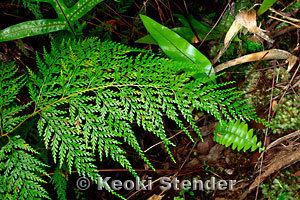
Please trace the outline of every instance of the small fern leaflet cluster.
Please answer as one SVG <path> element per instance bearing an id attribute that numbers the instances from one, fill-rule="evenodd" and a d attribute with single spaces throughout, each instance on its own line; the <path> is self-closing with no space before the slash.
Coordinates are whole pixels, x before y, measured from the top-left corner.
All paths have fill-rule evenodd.
<path id="1" fill-rule="evenodd" d="M 237 149 L 238 151 L 243 150 L 244 152 L 250 149 L 253 151 L 259 148 L 259 152 L 263 150 L 261 142 L 257 142 L 257 138 L 253 133 L 253 129 L 248 130 L 248 126 L 246 123 L 238 121 L 231 121 L 227 123 L 219 123 L 214 132 L 214 139 L 215 141 L 228 147 L 232 144 L 232 150 Z"/>
<path id="2" fill-rule="evenodd" d="M 63 200 L 67 200 L 66 190 L 67 188 L 67 178 L 63 173 L 62 171 L 57 168 L 54 173 L 51 180 L 57 193 L 58 199 Z"/>

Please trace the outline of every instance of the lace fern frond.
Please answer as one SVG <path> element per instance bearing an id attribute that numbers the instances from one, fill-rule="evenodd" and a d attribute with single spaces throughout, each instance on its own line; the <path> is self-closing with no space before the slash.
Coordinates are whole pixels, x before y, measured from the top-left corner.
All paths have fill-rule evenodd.
<path id="1" fill-rule="evenodd" d="M 243 149 L 244 152 L 251 148 L 251 151 L 258 149 L 261 151 L 263 150 L 262 144 L 261 142 L 257 142 L 257 138 L 253 133 L 253 129 L 248 130 L 248 126 L 246 123 L 238 121 L 231 121 L 227 123 L 221 123 L 216 126 L 214 133 L 214 139 L 217 143 L 227 146 L 225 147 L 229 147 L 231 144 L 233 150 L 237 149 L 239 151 Z"/>
<path id="2" fill-rule="evenodd" d="M 201 137 L 200 133 L 192 114 L 193 109 L 205 111 L 213 115 L 217 120 L 246 119 L 252 119 L 255 112 L 240 100 L 241 93 L 237 92 L 233 89 L 223 89 L 230 83 L 219 84 L 213 83 L 212 78 L 205 77 L 193 79 L 194 72 L 182 73 L 187 67 L 185 63 L 181 63 L 158 57 L 149 52 L 132 48 L 112 42 L 101 42 L 96 37 L 85 40 L 70 40 L 62 42 L 61 46 L 53 46 L 50 53 L 44 52 L 44 59 L 37 57 L 37 64 L 40 70 L 38 74 L 31 73 L 31 81 L 29 85 L 29 91 L 36 107 L 34 113 L 41 115 L 38 124 L 39 132 L 44 139 L 46 147 L 51 149 L 54 161 L 59 163 L 59 167 L 66 163 L 70 172 L 73 166 L 82 174 L 90 177 L 94 180 L 97 175 L 93 157 L 97 151 L 101 162 L 104 157 L 108 157 L 130 171 L 133 175 L 137 176 L 126 155 L 124 144 L 129 144 L 148 166 L 153 169 L 152 165 L 145 155 L 139 144 L 132 125 L 136 124 L 150 134 L 153 134 L 162 141 L 167 151 L 173 159 L 170 148 L 172 144 L 165 131 L 164 118 L 168 118 L 172 120 L 191 138 L 190 134 L 183 121 L 187 121 L 196 133 Z M 236 103 L 237 107 L 232 106 L 231 103 Z"/>
<path id="3" fill-rule="evenodd" d="M 25 84 L 25 77 L 16 75 L 17 69 L 13 63 L 6 64 L 0 63 L 0 120 L 0 131 L 2 136 L 14 130 L 15 127 L 27 117 L 26 115 L 20 115 L 20 112 L 28 107 L 30 103 L 23 105 L 19 105 L 17 101 L 17 97 L 16 97 L 20 90 Z"/>
<path id="4" fill-rule="evenodd" d="M 33 149 L 21 139 L 17 136 L 14 137 L 10 138 L 8 143 L 0 149 L 0 180 L 1 184 L 0 191 L 0 199 L 41 199 L 50 199 L 47 192 L 41 185 L 47 182 L 39 177 L 43 174 L 45 175 L 47 174 L 45 170 L 46 165 L 34 157 L 32 154 L 38 153 Z"/>

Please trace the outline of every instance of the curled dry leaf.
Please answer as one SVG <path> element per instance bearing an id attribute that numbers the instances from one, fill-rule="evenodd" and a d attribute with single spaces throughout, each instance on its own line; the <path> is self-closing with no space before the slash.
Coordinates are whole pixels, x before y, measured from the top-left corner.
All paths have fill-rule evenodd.
<path id="1" fill-rule="evenodd" d="M 268 35 L 264 33 L 265 31 L 257 26 L 256 17 L 257 17 L 255 9 L 250 11 L 243 11 L 239 13 L 236 17 L 236 19 L 240 25 L 241 24 L 244 27 L 250 32 L 256 35 L 257 35 L 263 39 L 271 43 L 274 43 L 274 39 L 273 41 Z"/>
<path id="2" fill-rule="evenodd" d="M 216 57 L 213 61 L 213 63 L 216 63 L 223 54 L 226 51 L 230 44 L 233 39 L 242 28 L 246 28 L 246 30 L 252 33 L 269 42 L 271 43 L 275 42 L 268 35 L 263 32 L 266 32 L 257 26 L 256 16 L 257 18 L 256 12 L 255 10 L 251 10 L 249 11 L 241 11 L 235 18 L 235 19 L 227 33 L 224 40 L 224 45 Z"/>
<path id="3" fill-rule="evenodd" d="M 288 66 L 288 67 L 287 71 L 289 72 L 295 65 L 298 59 L 299 58 L 293 55 L 291 55 L 287 58 Z"/>
<path id="4" fill-rule="evenodd" d="M 215 67 L 215 72 L 219 72 L 223 70 L 236 65 L 245 63 L 250 62 L 261 60 L 270 60 L 285 59 L 288 63 L 288 71 L 295 65 L 298 58 L 292 54 L 286 51 L 278 49 L 270 49 L 272 50 L 268 50 L 250 54 L 228 61 L 219 65 Z"/>

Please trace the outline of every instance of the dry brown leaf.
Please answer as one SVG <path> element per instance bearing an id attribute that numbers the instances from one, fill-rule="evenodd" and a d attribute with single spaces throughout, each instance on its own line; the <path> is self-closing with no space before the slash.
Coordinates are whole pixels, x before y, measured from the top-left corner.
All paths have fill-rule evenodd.
<path id="1" fill-rule="evenodd" d="M 217 62 L 227 49 L 233 39 L 242 28 L 245 28 L 250 32 L 271 43 L 275 42 L 268 35 L 264 33 L 264 30 L 260 29 L 257 25 L 256 16 L 257 18 L 256 11 L 252 10 L 249 11 L 241 11 L 235 18 L 234 22 L 233 22 L 224 39 L 224 45 L 216 57 L 213 61 L 213 64 Z"/>
<path id="2" fill-rule="evenodd" d="M 271 43 L 275 42 L 269 36 L 264 33 L 264 30 L 260 29 L 257 25 L 256 16 L 257 18 L 256 11 L 252 10 L 250 11 L 243 11 L 239 13 L 236 17 L 236 20 L 244 27 L 250 32 L 256 35 L 257 35 L 263 39 Z"/>
<path id="3" fill-rule="evenodd" d="M 273 100 L 272 103 L 271 108 L 272 106 L 272 110 L 275 110 L 278 104 L 277 100 Z"/>
<path id="4" fill-rule="evenodd" d="M 192 40 L 192 43 L 195 44 L 199 43 L 200 42 L 198 38 L 199 38 L 199 37 L 195 35 Z"/>
<path id="5" fill-rule="evenodd" d="M 225 37 L 224 42 L 224 48 L 227 49 L 233 39 L 242 28 L 242 25 L 237 21 L 239 20 L 235 20 L 232 24 Z"/>
<path id="6" fill-rule="evenodd" d="M 300 177 L 300 171 L 298 171 L 293 174 L 291 175 L 293 176 Z"/>
<path id="7" fill-rule="evenodd" d="M 278 49 L 270 49 L 272 50 L 268 50 L 250 54 L 228 61 L 219 65 L 215 67 L 215 72 L 219 72 L 230 67 L 241 64 L 245 63 L 250 62 L 261 60 L 271 60 L 286 59 L 289 64 L 289 70 L 294 66 L 298 58 L 292 54 L 286 51 Z"/>
<path id="8" fill-rule="evenodd" d="M 157 195 L 155 194 L 153 195 L 149 198 L 146 200 L 161 200 L 162 199 L 164 195 Z"/>
<path id="9" fill-rule="evenodd" d="M 244 27 L 247 28 L 248 31 L 253 33 L 257 31 L 256 29 L 257 29 L 256 15 L 256 11 L 252 10 L 248 11 L 242 11 L 236 16 L 235 20 Z"/>
<path id="10" fill-rule="evenodd" d="M 295 66 L 295 65 L 298 59 L 296 56 L 292 55 L 287 59 L 288 65 L 287 73 L 288 72 Z"/>

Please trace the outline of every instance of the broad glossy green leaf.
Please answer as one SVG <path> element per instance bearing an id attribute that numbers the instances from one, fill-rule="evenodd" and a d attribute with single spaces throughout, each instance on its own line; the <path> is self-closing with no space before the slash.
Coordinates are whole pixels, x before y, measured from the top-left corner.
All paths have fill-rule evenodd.
<path id="1" fill-rule="evenodd" d="M 67 24 L 64 20 L 60 20 L 54 19 L 56 20 L 50 19 L 47 19 L 43 20 L 39 20 L 29 21 L 17 24 L 9 27 L 0 31 L 0 42 L 10 41 L 11 40 L 20 39 L 26 37 L 39 35 L 43 34 L 57 31 L 66 29 L 67 28 Z"/>
<path id="2" fill-rule="evenodd" d="M 183 38 L 173 31 L 150 18 L 144 15 L 140 15 L 144 25 L 150 34 L 156 41 L 167 56 L 175 60 L 192 63 L 199 67 L 199 71 L 205 72 L 205 73 L 209 74 L 213 73 L 213 69 L 211 63 L 206 56 L 205 56 L 200 52 L 192 45 Z"/>
<path id="3" fill-rule="evenodd" d="M 204 22 L 196 20 L 192 15 L 191 15 L 187 17 L 184 16 L 179 14 L 174 15 L 177 17 L 184 27 L 187 27 L 193 30 L 197 33 L 199 38 L 202 40 L 205 38 L 205 36 L 207 41 L 208 40 L 217 39 L 220 37 L 220 34 L 218 30 L 214 29 L 207 37 L 206 36 L 208 34 L 211 30 L 211 29 L 210 25 Z"/>
<path id="4" fill-rule="evenodd" d="M 259 14 L 257 15 L 260 15 L 267 11 L 276 1 L 277 0 L 264 0 L 257 13 Z"/>
<path id="5" fill-rule="evenodd" d="M 158 45 L 158 44 L 153 37 L 149 34 L 144 36 L 143 37 L 138 39 L 139 40 L 134 41 L 137 43 L 147 44 Z"/>
<path id="6" fill-rule="evenodd" d="M 171 29 L 173 31 L 188 41 L 188 42 L 193 43 L 196 37 L 194 33 L 190 28 L 184 27 L 179 27 Z M 158 44 L 154 38 L 149 34 L 135 41 L 138 43 L 149 44 L 158 45 Z"/>
<path id="7" fill-rule="evenodd" d="M 173 31 L 179 35 L 190 43 L 194 43 L 194 41 L 196 37 L 195 33 L 193 32 L 191 28 L 185 27 L 175 27 L 177 28 L 173 28 L 172 31 Z"/>
<path id="8" fill-rule="evenodd" d="M 74 6 L 69 9 L 68 10 L 67 17 L 71 22 L 75 21 L 74 22 L 81 18 L 88 12 L 93 9 L 96 5 L 103 1 L 104 0 L 79 0 Z"/>

